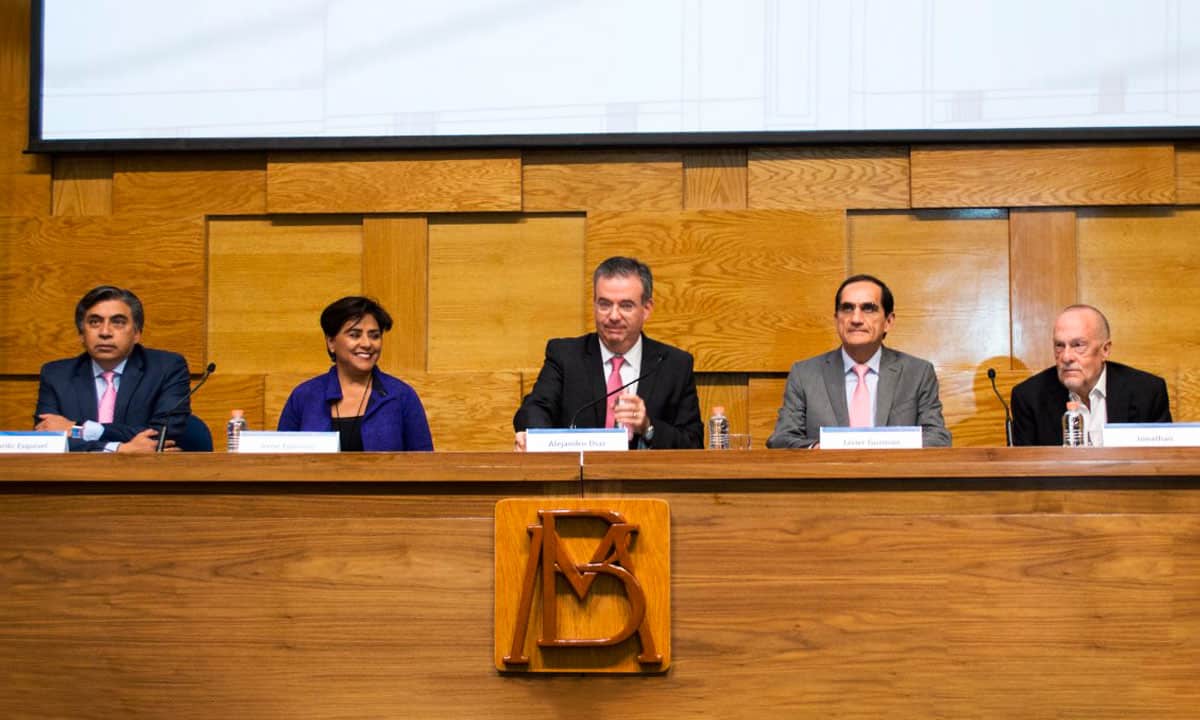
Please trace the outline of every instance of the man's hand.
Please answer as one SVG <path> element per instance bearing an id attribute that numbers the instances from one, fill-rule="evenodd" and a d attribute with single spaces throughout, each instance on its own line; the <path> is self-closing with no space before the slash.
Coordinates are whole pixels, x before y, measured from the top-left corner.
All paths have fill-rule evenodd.
<path id="1" fill-rule="evenodd" d="M 135 435 L 132 439 L 118 446 L 117 452 L 128 453 L 151 453 L 156 452 L 158 431 L 152 428 L 148 428 Z M 168 440 L 165 445 L 166 448 L 174 449 L 174 441 Z"/>
<path id="2" fill-rule="evenodd" d="M 635 434 L 642 435 L 649 429 L 650 420 L 646 413 L 644 401 L 640 396 L 632 393 L 623 393 L 617 399 L 613 414 L 614 420 L 624 427 L 632 429 Z"/>
<path id="3" fill-rule="evenodd" d="M 526 452 L 526 432 L 522 431 L 515 433 L 514 444 L 514 452 Z"/>
<path id="4" fill-rule="evenodd" d="M 35 430 L 40 431 L 66 432 L 70 432 L 75 425 L 74 421 L 60 415 L 45 413 L 38 416 L 40 420 L 35 426 Z"/>

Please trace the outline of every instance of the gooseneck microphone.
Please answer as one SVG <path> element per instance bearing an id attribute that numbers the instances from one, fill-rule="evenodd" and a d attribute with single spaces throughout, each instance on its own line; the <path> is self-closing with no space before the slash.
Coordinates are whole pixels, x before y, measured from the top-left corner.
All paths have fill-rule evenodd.
<path id="1" fill-rule="evenodd" d="M 987 375 L 990 381 L 993 391 L 1003 406 L 1005 411 L 1006 447 L 1013 447 L 1013 441 L 1012 420 L 1009 407 L 998 390 L 996 383 L 996 371 L 992 368 L 988 368 Z"/>
<path id="2" fill-rule="evenodd" d="M 177 414 L 177 410 L 184 402 L 189 400 L 206 381 L 215 370 L 216 366 L 214 362 L 210 362 L 206 368 L 204 373 L 195 386 L 168 411 L 159 432 L 156 450 L 156 452 L 163 452 L 165 447 L 167 431 L 167 427 L 171 418 Z"/>
<path id="3" fill-rule="evenodd" d="M 655 374 L 659 369 L 665 357 L 666 353 L 662 352 L 657 357 L 652 368 L 638 377 L 614 390 L 607 393 L 602 397 L 585 404 L 578 409 L 571 417 L 571 421 L 568 426 L 571 429 L 575 429 L 578 418 L 582 412 L 603 402 L 612 396 L 629 387 Z"/>

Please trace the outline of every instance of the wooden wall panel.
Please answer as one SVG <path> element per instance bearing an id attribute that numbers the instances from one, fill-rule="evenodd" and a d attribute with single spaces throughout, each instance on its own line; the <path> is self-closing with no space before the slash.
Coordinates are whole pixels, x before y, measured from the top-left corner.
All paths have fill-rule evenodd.
<path id="1" fill-rule="evenodd" d="M 1200 203 L 1200 144 L 1192 143 L 1177 143 L 1175 147 L 1176 173 L 1176 203 L 1181 204 L 1195 204 Z"/>
<path id="2" fill-rule="evenodd" d="M 51 212 L 51 159 L 47 156 L 22 154 L 28 139 L 28 120 L 30 37 L 30 0 L 19 0 L 0 5 L 0 216 L 45 216 Z"/>
<path id="3" fill-rule="evenodd" d="M 1013 367 L 1042 368 L 1054 363 L 1052 336 L 1054 323 L 1062 308 L 1076 302 L 1077 293 L 1076 240 L 1076 213 L 1072 210 L 1044 209 L 1012 209 L 1009 214 L 1009 254 L 1012 354 Z"/>
<path id="4" fill-rule="evenodd" d="M 1200 368 L 1189 366 L 1177 373 L 1177 382 L 1172 383 L 1168 377 L 1168 391 L 1171 396 L 1173 420 L 1177 422 L 1200 422 Z"/>
<path id="5" fill-rule="evenodd" d="M 747 151 L 743 149 L 719 149 L 715 150 L 689 150 L 684 153 L 684 209 L 747 209 Z"/>
<path id="6" fill-rule="evenodd" d="M 1029 377 L 1032 373 L 1025 370 L 1009 370 L 1003 366 L 1007 358 L 994 358 L 990 361 L 973 366 L 943 365 L 936 367 L 939 383 L 939 396 L 943 404 L 943 414 L 947 428 L 951 431 L 953 447 L 1002 447 L 1006 445 L 1004 407 L 996 396 L 987 377 L 988 366 L 997 370 L 996 385 L 1005 403 L 1010 403 L 1012 387 Z"/>
<path id="7" fill-rule="evenodd" d="M 521 380 L 519 374 L 506 372 L 480 372 L 476 373 L 411 373 L 397 376 L 416 390 L 426 410 L 436 451 L 510 451 L 513 445 L 512 417 L 520 403 Z M 281 412 L 292 390 L 312 376 L 298 373 L 273 373 L 265 378 L 265 414 L 268 429 L 275 429 Z"/>
<path id="8" fill-rule="evenodd" d="M 650 336 L 686 349 L 696 357 L 698 372 L 783 371 L 795 360 L 831 346 L 833 325 L 814 313 L 813 308 L 832 305 L 831 295 L 844 273 L 845 217 L 838 211 L 789 212 L 785 211 L 689 211 L 680 213 L 597 213 L 589 215 L 586 266 L 591 268 L 609 256 L 635 254 L 653 269 L 655 309 L 645 329 Z"/>
<path id="9" fill-rule="evenodd" d="M 1008 222 L 1004 211 L 942 212 L 903 213 L 869 212 L 850 214 L 850 273 L 868 273 L 878 277 L 890 286 L 895 297 L 896 321 L 885 342 L 892 347 L 940 364 L 949 363 L 972 364 L 989 357 L 1010 355 L 1008 289 Z M 836 283 L 825 290 L 823 315 L 832 329 Z"/>
<path id="10" fill-rule="evenodd" d="M 437 373 L 413 374 L 404 378 L 416 389 L 427 412 L 435 449 L 442 451 L 508 451 L 512 450 L 514 432 L 512 418 L 521 401 L 521 379 L 519 373 L 505 372 L 476 372 L 472 373 Z"/>
<path id="11" fill-rule="evenodd" d="M 803 148 L 761 148 L 751 150 L 749 160 L 749 207 L 754 208 L 825 208 L 884 209 L 909 207 L 909 152 L 906 146 L 834 147 Z"/>
<path id="12" fill-rule="evenodd" d="M 1200 209 L 1087 209 L 1079 211 L 1078 232 L 1079 301 L 1099 307 L 1109 319 L 1113 335 L 1112 358 L 1170 378 L 1180 368 L 1193 366 L 1200 353 L 1200 323 L 1182 319 L 1180 313 L 1200 306 L 1200 255 L 1196 240 L 1200 235 Z"/>
<path id="13" fill-rule="evenodd" d="M 222 372 L 220 364 L 218 369 L 194 396 L 191 402 L 192 413 L 202 419 L 212 432 L 215 452 L 225 452 L 227 447 L 225 436 L 225 424 L 231 416 L 233 408 L 244 410 L 248 430 L 274 430 L 279 416 L 265 417 L 265 376 L 228 374 Z"/>
<path id="14" fill-rule="evenodd" d="M 765 447 L 766 436 L 755 436 L 751 431 L 749 413 L 748 376 L 740 373 L 701 373 L 696 378 L 701 418 L 705 425 L 703 446 L 708 447 L 707 421 L 712 414 L 713 407 L 719 405 L 725 407 L 725 414 L 729 421 L 729 432 L 735 434 L 750 434 L 755 447 Z"/>
<path id="15" fill-rule="evenodd" d="M 519 151 L 492 151 L 482 150 L 467 152 L 315 152 L 270 153 L 267 167 L 267 205 L 270 213 L 347 213 L 513 211 L 521 209 L 521 168 Z"/>
<path id="16" fill-rule="evenodd" d="M 314 375 L 329 368 L 319 317 L 322 310 L 337 298 L 362 293 L 362 220 L 355 216 L 332 217 L 217 219 L 209 222 L 208 357 L 229 374 L 260 374 L 283 370 L 304 371 Z"/>
<path id="17" fill-rule="evenodd" d="M 404 371 L 424 372 L 427 366 L 428 338 L 428 223 L 424 217 L 369 217 L 363 219 L 363 293 L 377 299 L 392 317 L 394 324 L 388 336 L 388 352 L 381 356 L 379 363 L 382 369 L 394 374 Z"/>
<path id="18" fill-rule="evenodd" d="M 749 431 L 753 438 L 756 448 L 762 448 L 772 433 L 778 418 L 778 411 L 782 405 L 783 395 L 786 385 L 786 375 L 761 376 L 750 376 L 747 387 L 748 407 L 748 421 Z"/>
<path id="19" fill-rule="evenodd" d="M 0 377 L 0 430 L 33 430 L 34 416 L 37 403 L 39 381 L 36 377 Z"/>
<path id="20" fill-rule="evenodd" d="M 143 344 L 183 353 L 192 368 L 203 365 L 205 316 L 204 229 L 200 219 L 83 217 L 0 219 L 0 308 L 4 308 L 4 322 L 0 324 L 0 374 L 36 373 L 43 362 L 77 354 L 82 350 L 74 322 L 74 305 L 84 293 L 99 284 L 113 284 L 132 289 L 142 301 L 147 315 Z"/>
<path id="21" fill-rule="evenodd" d="M 677 150 L 657 151 L 546 151 L 525 151 L 522 166 L 523 190 L 523 205 L 525 212 L 551 211 L 680 210 L 683 203 L 683 153 Z"/>
<path id="22" fill-rule="evenodd" d="M 1140 144 L 1064 145 L 918 146 L 911 148 L 912 206 L 916 208 L 1163 204 L 1175 202 L 1176 194 L 1174 148 L 1165 142 Z"/>
<path id="23" fill-rule="evenodd" d="M 113 158 L 109 156 L 59 156 L 53 160 L 52 213 L 57 216 L 112 215 L 113 177 Z"/>
<path id="24" fill-rule="evenodd" d="M 550 216 L 470 216 L 435 218 L 429 224 L 429 371 L 434 372 L 540 368 L 548 338 L 578 335 L 590 328 L 590 267 L 584 264 L 584 219 L 579 216 L 554 215 Z"/>
<path id="25" fill-rule="evenodd" d="M 261 214 L 266 212 L 266 155 L 261 153 L 230 154 L 218 153 L 161 155 L 149 154 L 117 155 L 113 180 L 113 208 L 118 214 L 169 213 L 177 215 L 206 214 Z"/>

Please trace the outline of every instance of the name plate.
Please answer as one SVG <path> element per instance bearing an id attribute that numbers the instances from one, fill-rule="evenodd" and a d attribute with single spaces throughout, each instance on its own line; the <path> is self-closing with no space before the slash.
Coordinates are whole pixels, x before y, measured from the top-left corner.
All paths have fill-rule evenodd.
<path id="1" fill-rule="evenodd" d="M 338 453 L 340 449 L 340 440 L 338 432 L 309 432 L 243 431 L 240 435 L 238 453 Z"/>
<path id="2" fill-rule="evenodd" d="M 63 432 L 17 431 L 0 431 L 0 453 L 63 453 L 68 451 L 68 434 Z"/>
<path id="3" fill-rule="evenodd" d="M 1102 432 L 1103 443 L 1104 447 L 1193 447 L 1200 446 L 1200 423 L 1111 423 L 1105 425 Z"/>
<path id="4" fill-rule="evenodd" d="M 842 427 L 820 427 L 820 449 L 918 449 L 922 447 L 922 429 L 918 426 L 887 426 L 883 427 L 856 428 Z"/>
<path id="5" fill-rule="evenodd" d="M 629 441 L 625 428 L 586 428 L 564 429 L 530 428 L 526 432 L 526 452 L 553 452 L 576 451 L 584 452 L 609 451 L 628 451 Z"/>

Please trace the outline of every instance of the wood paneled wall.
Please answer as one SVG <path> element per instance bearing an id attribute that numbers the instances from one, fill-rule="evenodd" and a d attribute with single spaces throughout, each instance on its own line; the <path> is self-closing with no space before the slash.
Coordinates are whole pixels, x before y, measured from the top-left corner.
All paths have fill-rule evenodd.
<path id="1" fill-rule="evenodd" d="M 492 449 L 508 444 L 506 421 L 537 373 L 546 338 L 581 333 L 590 327 L 590 269 L 609 254 L 632 254 L 649 261 L 656 275 L 656 310 L 647 332 L 695 353 L 703 408 L 725 403 L 736 431 L 750 431 L 760 446 L 769 433 L 790 363 L 835 346 L 831 299 L 840 279 L 853 271 L 879 274 L 897 293 L 897 323 L 889 343 L 936 362 L 956 445 L 1002 444 L 1002 412 L 987 388 L 986 369 L 995 366 L 1008 386 L 1051 362 L 1050 326 L 1062 305 L 1081 300 L 1104 308 L 1115 327 L 1113 357 L 1164 375 L 1178 419 L 1200 420 L 1195 393 L 1200 335 L 1196 312 L 1200 204 L 1200 146 L 1162 141 L 1092 144 L 727 148 L 707 149 L 129 154 L 53 157 L 26 154 L 28 3 L 0 7 L 0 375 L 0 426 L 29 427 L 40 364 L 79 350 L 71 320 L 74 301 L 91 286 L 105 281 L 132 287 L 147 304 L 146 344 L 181 351 L 195 371 L 214 360 L 220 371 L 195 405 L 218 430 L 231 407 L 242 406 L 255 426 L 273 427 L 286 383 L 327 367 L 317 320 L 321 307 L 345 293 L 377 295 L 398 320 L 385 342 L 384 368 L 424 388 L 438 449 Z"/>

